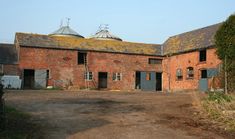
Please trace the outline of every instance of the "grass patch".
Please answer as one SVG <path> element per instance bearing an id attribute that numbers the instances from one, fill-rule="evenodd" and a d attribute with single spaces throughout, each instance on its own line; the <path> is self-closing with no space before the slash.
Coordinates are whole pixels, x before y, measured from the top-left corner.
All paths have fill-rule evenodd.
<path id="1" fill-rule="evenodd" d="M 234 96 L 228 95 L 226 95 L 221 92 L 209 92 L 208 97 L 203 100 L 202 104 L 205 111 L 209 117 L 210 118 L 218 123 L 220 123 L 224 126 L 226 130 L 233 131 L 235 131 L 235 100 Z"/>
<path id="2" fill-rule="evenodd" d="M 0 138 L 3 139 L 30 139 L 34 138 L 37 139 L 41 138 L 41 135 L 39 135 L 40 129 L 40 127 L 32 122 L 31 117 L 30 115 L 17 110 L 15 108 L 9 107 L 8 106 L 5 108 L 6 116 L 6 124 L 5 129 L 0 129 Z"/>

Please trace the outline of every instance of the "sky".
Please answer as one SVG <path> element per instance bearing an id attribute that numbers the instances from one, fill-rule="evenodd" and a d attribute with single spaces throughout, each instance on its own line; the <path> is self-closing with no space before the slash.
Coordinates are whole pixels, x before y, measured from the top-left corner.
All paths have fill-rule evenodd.
<path id="1" fill-rule="evenodd" d="M 10 43 L 14 42 L 14 37 L 16 32 L 22 32 L 42 34 L 47 34 L 51 33 L 59 28 L 61 24 L 62 19 L 66 25 L 66 18 L 70 18 L 70 27 L 83 36 L 88 37 L 95 34 L 101 24 L 108 24 L 110 32 L 126 41 L 161 44 L 169 37 L 185 32 L 222 22 L 226 20 L 230 14 L 235 13 L 235 0 L 0 0 L 0 43 Z"/>

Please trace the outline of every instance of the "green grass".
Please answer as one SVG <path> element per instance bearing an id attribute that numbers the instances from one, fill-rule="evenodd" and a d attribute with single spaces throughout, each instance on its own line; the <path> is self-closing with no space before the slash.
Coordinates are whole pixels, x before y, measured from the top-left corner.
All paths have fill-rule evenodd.
<path id="1" fill-rule="evenodd" d="M 39 136 L 40 128 L 40 127 L 32 122 L 31 117 L 30 115 L 17 110 L 14 108 L 10 107 L 6 107 L 5 109 L 6 113 L 6 124 L 5 129 L 0 129 L 0 138 L 3 139 L 28 139 L 41 138 L 41 136 Z"/>

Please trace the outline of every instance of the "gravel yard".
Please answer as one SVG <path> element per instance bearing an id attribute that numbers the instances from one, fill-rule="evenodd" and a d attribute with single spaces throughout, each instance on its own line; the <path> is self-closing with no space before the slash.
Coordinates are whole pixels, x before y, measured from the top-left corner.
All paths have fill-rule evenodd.
<path id="1" fill-rule="evenodd" d="M 197 114 L 198 110 L 194 107 L 191 93 L 176 93 L 170 94 L 151 92 L 141 92 L 136 93 L 128 92 L 105 92 L 100 91 L 82 92 L 60 91 L 55 90 L 51 91 L 39 90 L 41 91 L 29 90 L 24 91 L 7 91 L 5 97 L 7 105 L 12 106 L 22 111 L 32 115 L 32 122 L 40 124 L 43 128 L 43 137 L 47 139 L 155 139 L 170 139 L 174 138 L 179 139 L 193 139 L 203 138 L 207 139 L 231 138 L 235 137 L 216 130 L 208 120 L 198 118 Z"/>

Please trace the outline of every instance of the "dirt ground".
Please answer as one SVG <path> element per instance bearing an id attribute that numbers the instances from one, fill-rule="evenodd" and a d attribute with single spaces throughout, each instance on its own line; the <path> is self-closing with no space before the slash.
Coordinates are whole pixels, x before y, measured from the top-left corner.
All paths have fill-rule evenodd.
<path id="1" fill-rule="evenodd" d="M 209 122 L 207 119 L 201 118 L 197 115 L 199 110 L 194 107 L 191 93 L 179 93 L 167 94 L 163 93 L 139 92 L 135 93 L 125 92 L 105 92 L 95 91 L 87 92 L 53 91 L 37 91 L 29 90 L 27 91 L 7 91 L 5 97 L 7 105 L 13 106 L 20 110 L 31 114 L 33 122 L 42 125 L 42 130 L 43 138 L 50 139 L 195 139 L 206 139 L 235 138 L 234 134 L 228 134 L 216 128 L 213 123 Z"/>

